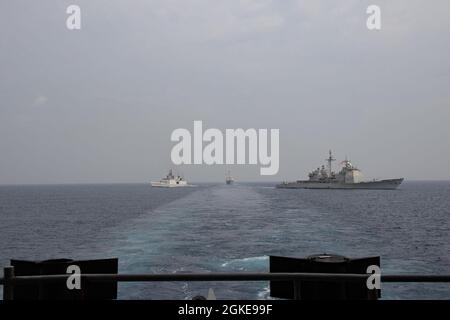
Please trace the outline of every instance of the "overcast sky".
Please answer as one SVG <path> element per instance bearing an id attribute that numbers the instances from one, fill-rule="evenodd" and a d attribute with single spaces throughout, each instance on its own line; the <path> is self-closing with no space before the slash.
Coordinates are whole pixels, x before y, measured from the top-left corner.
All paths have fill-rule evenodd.
<path id="1" fill-rule="evenodd" d="M 347 155 L 369 178 L 450 179 L 450 0 L 345 1 L 255 0 L 116 0 L 26 1 L 0 1 L 0 184 L 144 182 L 162 177 L 170 166 L 171 134 L 176 127 L 192 130 L 194 120 L 202 120 L 206 128 L 280 128 L 280 170 L 277 176 L 260 177 L 259 166 L 230 166 L 237 180 L 288 180 L 306 177 L 307 172 L 322 164 L 330 147 L 340 161 Z M 223 181 L 227 166 L 203 166 L 180 167 L 189 181 Z M 382 12 L 382 30 L 370 32 L 366 27 L 366 7 L 371 4 L 380 5 Z M 81 7 L 82 30 L 70 31 L 66 28 L 66 7 L 74 3 Z"/>

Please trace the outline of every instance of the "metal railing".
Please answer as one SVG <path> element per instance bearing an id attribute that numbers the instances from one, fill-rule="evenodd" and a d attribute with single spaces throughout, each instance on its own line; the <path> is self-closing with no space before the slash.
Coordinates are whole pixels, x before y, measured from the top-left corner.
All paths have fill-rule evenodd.
<path id="1" fill-rule="evenodd" d="M 366 282 L 370 274 L 349 274 L 327 273 L 260 273 L 192 273 L 170 274 L 80 274 L 81 279 L 97 282 L 165 282 L 208 281 L 212 282 L 219 281 L 269 281 L 273 280 L 284 281 L 293 281 L 295 286 L 301 281 L 339 281 Z M 17 284 L 25 284 L 37 282 L 48 282 L 66 280 L 72 274 L 48 275 L 24 276 L 15 276 L 14 271 L 14 267 L 4 267 L 4 277 L 0 279 L 0 285 L 3 285 L 3 300 L 12 300 L 14 297 L 14 286 Z M 450 275 L 417 275 L 410 274 L 406 275 L 380 275 L 380 281 L 386 283 L 409 283 L 413 282 L 422 283 L 450 283 Z"/>

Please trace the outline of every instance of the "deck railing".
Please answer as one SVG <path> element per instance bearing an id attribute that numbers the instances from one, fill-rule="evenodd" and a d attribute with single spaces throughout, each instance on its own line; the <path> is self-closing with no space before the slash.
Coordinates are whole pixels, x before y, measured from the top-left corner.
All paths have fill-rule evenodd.
<path id="1" fill-rule="evenodd" d="M 208 281 L 212 282 L 219 281 L 269 281 L 273 280 L 284 281 L 293 281 L 295 286 L 301 281 L 339 281 L 366 282 L 370 274 L 349 274 L 327 273 L 272 273 L 263 272 L 259 273 L 190 273 L 168 274 L 81 274 L 80 278 L 94 282 L 167 282 Z M 3 300 L 12 300 L 14 297 L 14 286 L 17 284 L 27 284 L 35 282 L 48 282 L 66 280 L 72 274 L 46 275 L 24 276 L 15 276 L 13 267 L 4 267 L 4 277 L 0 279 L 0 285 L 3 285 Z M 381 275 L 380 279 L 382 283 L 450 283 L 450 275 L 423 275 L 405 274 L 403 275 Z"/>

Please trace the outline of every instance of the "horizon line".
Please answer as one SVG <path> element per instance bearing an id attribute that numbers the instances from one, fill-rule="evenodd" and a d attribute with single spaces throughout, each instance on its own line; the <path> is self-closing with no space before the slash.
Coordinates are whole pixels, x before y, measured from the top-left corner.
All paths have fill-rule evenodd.
<path id="1" fill-rule="evenodd" d="M 132 185 L 130 184 L 139 185 L 149 185 L 150 187 L 150 182 L 51 182 L 47 183 L 0 183 L 0 187 L 15 186 L 45 186 L 78 185 Z M 450 182 L 450 179 L 405 179 L 405 182 Z M 240 181 L 236 181 L 236 184 L 243 183 L 279 183 L 283 180 L 267 180 L 263 181 L 259 180 L 244 180 Z M 215 180 L 213 181 L 192 181 L 189 183 L 196 184 L 225 184 L 225 181 L 220 180 L 220 181 Z"/>

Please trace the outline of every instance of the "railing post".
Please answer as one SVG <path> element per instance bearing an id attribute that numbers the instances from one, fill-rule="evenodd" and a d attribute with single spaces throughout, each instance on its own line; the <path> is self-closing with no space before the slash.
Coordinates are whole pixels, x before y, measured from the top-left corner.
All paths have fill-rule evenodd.
<path id="1" fill-rule="evenodd" d="M 301 296 L 300 291 L 301 281 L 297 279 L 296 279 L 294 280 L 293 281 L 294 296 L 294 300 L 301 300 Z"/>
<path id="2" fill-rule="evenodd" d="M 14 296 L 14 280 L 15 276 L 14 267 L 12 266 L 7 266 L 9 267 L 4 267 L 4 275 L 3 296 L 3 300 L 13 300 Z"/>

